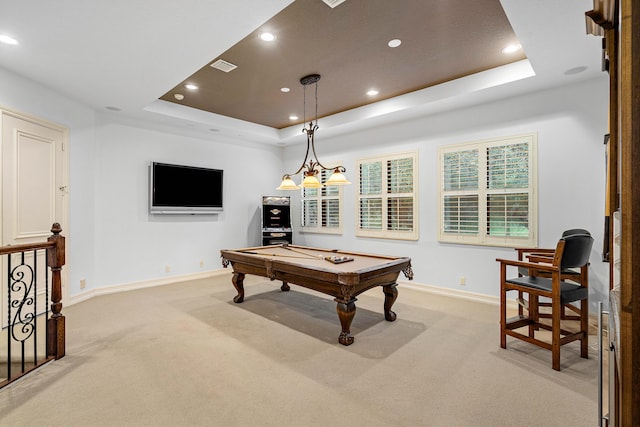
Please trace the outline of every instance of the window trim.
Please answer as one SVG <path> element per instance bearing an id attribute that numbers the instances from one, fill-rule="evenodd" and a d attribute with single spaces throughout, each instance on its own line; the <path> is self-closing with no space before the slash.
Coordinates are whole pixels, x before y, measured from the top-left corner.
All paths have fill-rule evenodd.
<path id="1" fill-rule="evenodd" d="M 300 233 L 309 233 L 328 234 L 339 235 L 343 234 L 343 211 L 344 207 L 343 198 L 343 185 L 338 186 L 334 186 L 338 188 L 338 194 L 334 196 L 323 196 L 320 188 L 316 196 L 309 197 L 305 197 L 305 190 L 303 187 L 300 192 Z M 338 200 L 338 217 L 339 227 L 330 227 L 322 226 L 322 200 Z M 302 226 L 305 216 L 305 200 L 317 200 L 318 208 L 317 226 L 313 227 Z M 330 169 L 342 165 L 341 161 L 327 162 L 325 165 Z"/>
<path id="2" fill-rule="evenodd" d="M 537 132 L 511 136 L 488 139 L 458 144 L 447 145 L 438 147 L 438 153 L 437 157 L 438 169 L 437 175 L 438 185 L 438 241 L 445 243 L 451 243 L 490 246 L 509 247 L 538 247 L 538 175 Z M 513 192 L 507 189 L 501 190 L 489 190 L 486 185 L 479 185 L 477 190 L 469 190 L 459 191 L 460 194 L 478 194 L 478 235 L 468 235 L 444 232 L 444 198 L 447 193 L 443 187 L 444 154 L 477 149 L 480 155 L 478 163 L 478 182 L 486 181 L 487 172 L 486 151 L 487 147 L 513 145 L 527 141 L 529 145 L 528 180 L 529 237 L 489 236 L 487 232 L 487 195 L 494 194 L 508 194 Z"/>
<path id="3" fill-rule="evenodd" d="M 357 185 L 355 197 L 355 233 L 356 237 L 377 238 L 399 240 L 419 240 L 419 192 L 418 188 L 419 178 L 419 170 L 418 165 L 419 153 L 417 149 L 412 151 L 400 152 L 379 155 L 365 158 L 361 158 L 356 161 Z M 360 168 L 361 164 L 379 162 L 385 163 L 391 160 L 403 159 L 404 158 L 411 158 L 413 161 L 413 189 L 412 193 L 394 193 L 394 195 L 410 195 L 413 199 L 412 214 L 413 212 L 413 229 L 410 231 L 387 230 L 388 211 L 385 207 L 389 198 L 389 194 L 384 192 L 379 196 L 382 200 L 382 230 L 366 230 L 360 228 L 360 200 L 362 199 L 361 190 L 362 183 L 360 179 Z M 387 181 L 383 179 L 383 186 L 389 185 Z"/>

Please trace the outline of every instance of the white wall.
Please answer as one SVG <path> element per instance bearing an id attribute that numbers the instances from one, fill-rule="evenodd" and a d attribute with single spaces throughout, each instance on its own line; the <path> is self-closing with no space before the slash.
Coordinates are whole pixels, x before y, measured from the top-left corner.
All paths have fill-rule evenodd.
<path id="1" fill-rule="evenodd" d="M 351 134 L 325 139 L 320 129 L 316 136 L 316 149 L 321 162 L 341 160 L 347 169 L 347 177 L 357 184 L 355 162 L 358 158 L 400 151 L 419 150 L 420 237 L 418 241 L 403 241 L 354 237 L 356 184 L 344 187 L 344 234 L 339 236 L 295 232 L 293 242 L 308 245 L 412 257 L 415 282 L 495 296 L 499 293 L 499 273 L 496 258 L 514 258 L 514 249 L 438 243 L 437 146 L 533 132 L 538 133 L 539 227 L 539 247 L 554 247 L 563 230 L 571 228 L 587 228 L 595 237 L 591 259 L 590 281 L 592 307 L 605 298 L 608 282 L 608 264 L 601 262 L 604 214 L 605 164 L 603 136 L 607 131 L 608 84 L 606 76 L 600 79 L 508 99 Z M 285 149 L 285 168 L 295 170 L 304 154 L 304 147 L 296 146 Z M 299 193 L 292 196 L 296 226 L 299 222 Z M 466 286 L 459 285 L 460 276 L 466 276 Z"/>
<path id="2" fill-rule="evenodd" d="M 261 244 L 260 204 L 262 194 L 273 194 L 281 173 L 281 149 L 272 147 L 260 147 L 238 144 L 228 144 L 160 132 L 114 123 L 102 123 L 96 129 L 97 153 L 95 186 L 96 196 L 96 287 L 116 285 L 221 268 L 219 249 L 243 247 Z M 152 215 L 148 214 L 149 164 L 153 161 L 224 169 L 224 212 L 217 215 Z M 171 272 L 164 271 L 168 265 Z"/>

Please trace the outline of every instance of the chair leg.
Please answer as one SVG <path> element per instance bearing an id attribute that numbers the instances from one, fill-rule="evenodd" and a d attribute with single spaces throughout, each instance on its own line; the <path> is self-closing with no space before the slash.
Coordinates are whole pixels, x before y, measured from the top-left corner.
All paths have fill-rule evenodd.
<path id="1" fill-rule="evenodd" d="M 562 308 L 560 304 L 559 298 L 554 298 L 552 302 L 552 315 L 551 313 L 552 321 L 552 368 L 555 370 L 560 371 L 560 340 L 561 336 L 560 329 L 560 322 L 561 310 Z"/>
<path id="2" fill-rule="evenodd" d="M 501 304 L 500 317 L 500 344 L 501 348 L 506 349 L 506 318 L 507 320 L 506 313 L 506 296 L 505 292 L 501 292 L 501 301 L 500 306 Z"/>
<path id="3" fill-rule="evenodd" d="M 519 316 L 523 316 L 524 314 L 524 309 L 522 305 L 520 304 L 518 304 L 518 314 Z M 524 301 L 523 294 L 523 292 L 522 291 L 518 291 L 518 301 Z"/>
<path id="4" fill-rule="evenodd" d="M 507 307 L 506 309 L 507 302 L 505 286 L 504 285 L 506 277 L 506 267 L 502 266 L 501 268 L 500 305 L 500 344 L 501 348 L 506 349 L 506 319 L 507 321 L 506 313 Z"/>
<path id="5" fill-rule="evenodd" d="M 539 319 L 539 296 L 535 295 L 529 294 L 529 300 L 528 317 L 534 322 L 529 325 L 529 337 L 534 338 L 535 334 L 535 331 L 539 329 L 538 325 Z"/>
<path id="6" fill-rule="evenodd" d="M 580 339 L 581 345 L 581 358 L 588 358 L 588 337 L 589 333 L 588 316 L 588 300 L 586 299 L 580 302 L 581 307 L 580 320 L 581 330 L 583 333 L 583 338 Z"/>

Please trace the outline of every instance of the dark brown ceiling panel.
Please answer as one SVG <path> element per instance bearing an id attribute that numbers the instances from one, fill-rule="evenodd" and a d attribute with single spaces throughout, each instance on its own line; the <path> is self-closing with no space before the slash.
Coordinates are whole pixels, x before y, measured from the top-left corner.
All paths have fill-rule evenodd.
<path id="1" fill-rule="evenodd" d="M 223 115 L 280 129 L 303 121 L 303 89 L 299 81 L 305 75 L 316 73 L 322 76 L 318 86 L 318 115 L 323 117 L 524 59 L 523 51 L 508 56 L 501 52 L 501 48 L 518 41 L 498 0 L 348 0 L 332 9 L 321 0 L 297 0 L 234 46 L 211 61 L 160 98 L 164 100 Z M 218 58 L 238 66 L 228 74 L 209 66 Z M 274 33 L 278 38 L 267 44 L 258 37 L 264 30 Z M 314 106 L 307 92 L 307 120 L 314 112 Z M 392 49 L 386 44 L 392 39 L 401 39 L 402 45 Z M 183 87 L 187 82 L 199 86 L 198 91 L 189 91 Z M 374 97 L 366 96 L 366 90 L 376 88 L 380 93 Z M 184 99 L 180 101 L 173 96 L 177 93 L 184 94 Z M 298 121 L 288 119 L 292 113 L 300 117 Z M 280 92 L 281 87 L 290 87 L 290 93 Z"/>

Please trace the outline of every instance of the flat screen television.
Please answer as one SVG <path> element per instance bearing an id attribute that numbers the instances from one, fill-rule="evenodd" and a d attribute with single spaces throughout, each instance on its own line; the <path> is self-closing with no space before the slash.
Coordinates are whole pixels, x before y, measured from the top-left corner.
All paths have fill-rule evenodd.
<path id="1" fill-rule="evenodd" d="M 150 166 L 150 202 L 149 209 L 151 214 L 211 214 L 223 211 L 223 170 L 153 162 Z"/>

